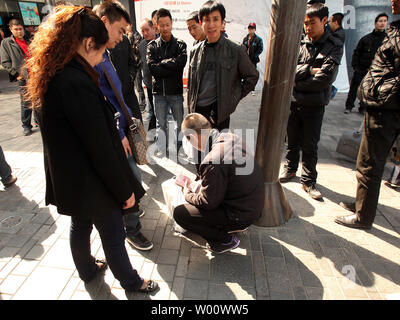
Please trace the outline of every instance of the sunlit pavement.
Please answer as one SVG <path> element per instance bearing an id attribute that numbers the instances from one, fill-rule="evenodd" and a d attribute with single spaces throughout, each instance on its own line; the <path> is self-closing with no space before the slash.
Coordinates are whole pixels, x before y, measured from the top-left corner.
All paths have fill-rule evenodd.
<path id="1" fill-rule="evenodd" d="M 335 216 L 348 214 L 339 205 L 340 201 L 354 199 L 356 185 L 354 161 L 336 153 L 336 145 L 342 133 L 359 127 L 363 117 L 357 113 L 343 114 L 345 94 L 338 93 L 326 110 L 319 147 L 318 186 L 324 197 L 322 202 L 312 200 L 299 185 L 299 171 L 296 179 L 283 186 L 294 214 L 285 225 L 272 228 L 250 227 L 248 231 L 239 235 L 241 242 L 240 247 L 227 254 L 215 255 L 203 248 L 205 241 L 189 233 L 187 240 L 174 234 L 160 184 L 178 173 L 193 174 L 193 165 L 182 165 L 171 159 L 154 157 L 154 164 L 141 167 L 144 186 L 147 192 L 140 205 L 147 211 L 141 220 L 143 233 L 155 244 L 150 252 L 137 251 L 126 245 L 132 264 L 142 277 L 157 280 L 161 289 L 155 295 L 127 294 L 109 270 L 86 286 L 78 277 L 69 248 L 69 232 L 70 218 L 57 214 L 55 207 L 45 207 L 45 186 L 41 137 L 37 128 L 31 136 L 23 136 L 20 121 L 19 96 L 14 87 L 7 82 L 4 72 L 0 72 L 0 144 L 5 152 L 6 158 L 18 180 L 15 186 L 7 190 L 0 189 L 0 300 L 19 299 L 158 299 L 259 299 L 400 299 L 400 193 L 382 184 L 377 216 L 373 228 L 368 231 L 348 229 L 333 222 Z M 231 128 L 252 129 L 257 128 L 261 95 L 257 90 L 255 96 L 250 95 L 241 102 L 231 121 Z M 99 257 L 104 256 L 98 234 L 94 231 L 92 235 L 92 252 Z M 389 166 L 384 174 L 386 179 L 389 174 Z"/>

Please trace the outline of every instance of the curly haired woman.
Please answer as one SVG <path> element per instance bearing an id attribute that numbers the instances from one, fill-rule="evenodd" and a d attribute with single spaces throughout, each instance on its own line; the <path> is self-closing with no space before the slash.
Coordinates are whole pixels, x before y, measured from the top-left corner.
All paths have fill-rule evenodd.
<path id="1" fill-rule="evenodd" d="M 84 282 L 88 282 L 105 269 L 108 263 L 112 272 L 126 291 L 152 292 L 158 288 L 158 284 L 151 280 L 143 280 L 132 267 L 124 244 L 125 234 L 121 211 L 132 206 L 142 197 L 145 192 L 132 173 L 126 158 L 114 121 L 114 109 L 105 99 L 99 88 L 97 74 L 92 67 L 101 61 L 109 37 L 103 22 L 88 8 L 69 6 L 59 6 L 50 18 L 40 26 L 31 45 L 32 58 L 28 62 L 31 76 L 28 82 L 27 89 L 37 112 L 43 142 L 46 179 L 46 205 L 51 204 L 56 206 L 59 213 L 71 216 L 70 245 L 73 258 L 80 277 Z M 93 258 L 90 247 L 90 235 L 94 225 L 98 229 L 107 262 Z"/>

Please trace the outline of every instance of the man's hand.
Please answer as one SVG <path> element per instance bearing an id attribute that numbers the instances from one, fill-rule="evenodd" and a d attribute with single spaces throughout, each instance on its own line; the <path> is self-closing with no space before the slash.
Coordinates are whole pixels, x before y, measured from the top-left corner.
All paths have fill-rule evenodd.
<path id="1" fill-rule="evenodd" d="M 135 196 L 133 192 L 131 196 L 128 200 L 126 200 L 123 207 L 121 208 L 123 209 L 127 209 L 133 207 L 135 204 Z"/>
<path id="2" fill-rule="evenodd" d="M 18 81 L 22 80 L 23 79 L 22 75 L 18 75 L 16 79 Z"/>
<path id="3" fill-rule="evenodd" d="M 184 186 L 183 189 L 183 193 L 186 197 L 186 194 L 190 193 L 189 187 L 189 183 L 190 182 L 186 181 Z"/>
<path id="4" fill-rule="evenodd" d="M 311 75 L 314 75 L 322 69 L 319 68 L 311 68 Z"/>
<path id="5" fill-rule="evenodd" d="M 121 141 L 127 158 L 132 155 L 132 152 L 130 147 L 129 142 L 126 136 L 121 140 L 123 141 Z"/>

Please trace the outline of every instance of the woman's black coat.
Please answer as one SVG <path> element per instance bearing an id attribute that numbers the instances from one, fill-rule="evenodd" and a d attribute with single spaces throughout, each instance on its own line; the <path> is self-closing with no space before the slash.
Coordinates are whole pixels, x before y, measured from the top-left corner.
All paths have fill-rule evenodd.
<path id="1" fill-rule="evenodd" d="M 39 122 L 43 140 L 46 181 L 46 205 L 51 204 L 57 206 L 58 212 L 63 214 L 90 218 L 100 212 L 108 212 L 113 209 L 120 208 L 133 192 L 137 201 L 144 195 L 145 191 L 134 176 L 126 158 L 114 120 L 113 107 L 108 103 L 88 72 L 78 60 L 74 59 L 49 82 L 43 105 L 39 110 Z"/>

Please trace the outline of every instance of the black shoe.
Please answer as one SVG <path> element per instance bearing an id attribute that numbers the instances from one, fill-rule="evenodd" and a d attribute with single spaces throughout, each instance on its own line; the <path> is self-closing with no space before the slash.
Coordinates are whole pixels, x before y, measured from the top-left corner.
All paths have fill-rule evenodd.
<path id="1" fill-rule="evenodd" d="M 143 289 L 137 289 L 135 290 L 127 289 L 124 291 L 131 292 L 149 293 L 159 290 L 159 286 L 158 283 L 152 280 L 144 280 L 147 281 L 147 286 Z"/>
<path id="2" fill-rule="evenodd" d="M 354 213 L 355 213 L 356 209 L 355 208 L 355 204 L 354 202 L 350 203 L 340 202 L 339 205 L 345 209 Z"/>
<path id="3" fill-rule="evenodd" d="M 350 109 L 345 109 L 344 112 L 344 114 L 348 114 L 352 112 L 351 111 Z"/>
<path id="4" fill-rule="evenodd" d="M 7 188 L 11 187 L 17 180 L 17 177 L 13 175 L 12 175 L 10 180 L 6 183 L 4 183 L 4 187 Z"/>
<path id="5" fill-rule="evenodd" d="M 309 186 L 307 186 L 304 184 L 302 185 L 304 190 L 310 195 L 310 197 L 316 200 L 320 200 L 322 199 L 322 195 L 320 191 L 316 188 L 315 184 L 314 183 Z"/>
<path id="6" fill-rule="evenodd" d="M 32 128 L 24 128 L 23 133 L 24 136 L 28 136 L 32 134 L 34 132 L 30 129 Z"/>
<path id="7" fill-rule="evenodd" d="M 235 235 L 231 235 L 231 240 L 227 242 L 224 243 L 210 242 L 206 245 L 208 249 L 215 253 L 223 253 L 234 249 L 238 247 L 240 243 L 240 241 Z"/>
<path id="8" fill-rule="evenodd" d="M 139 234 L 135 236 L 127 236 L 126 239 L 130 245 L 139 250 L 146 251 L 151 250 L 153 247 L 153 245 L 140 231 Z"/>
<path id="9" fill-rule="evenodd" d="M 94 279 L 100 273 L 101 273 L 107 269 L 108 265 L 106 261 L 107 260 L 101 259 L 97 259 L 95 260 L 96 268 L 97 268 L 95 272 L 90 278 L 83 280 L 86 284 L 87 283 Z"/>
<path id="10" fill-rule="evenodd" d="M 339 224 L 350 228 L 361 229 L 367 229 L 367 230 L 372 228 L 372 224 L 364 224 L 359 221 L 357 216 L 356 214 L 352 214 L 352 215 L 336 217 L 334 221 Z"/>
<path id="11" fill-rule="evenodd" d="M 280 175 L 279 180 L 282 184 L 283 183 L 287 182 L 291 180 L 296 176 L 296 172 L 290 171 L 289 172 L 286 168 L 283 173 Z"/>

